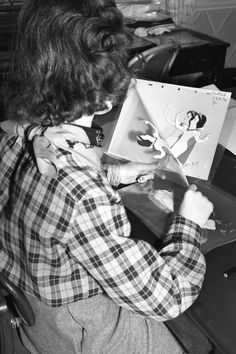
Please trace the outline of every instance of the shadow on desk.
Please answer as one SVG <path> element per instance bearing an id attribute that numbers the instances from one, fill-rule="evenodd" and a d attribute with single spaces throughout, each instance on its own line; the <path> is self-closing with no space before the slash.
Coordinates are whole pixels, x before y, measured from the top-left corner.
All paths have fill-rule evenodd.
<path id="1" fill-rule="evenodd" d="M 231 151 L 225 150 L 224 155 L 222 159 L 219 164 L 218 168 L 213 179 L 213 184 L 221 189 L 223 189 L 227 192 L 235 196 L 236 198 L 236 160 L 235 155 L 234 155 L 230 152 Z"/>

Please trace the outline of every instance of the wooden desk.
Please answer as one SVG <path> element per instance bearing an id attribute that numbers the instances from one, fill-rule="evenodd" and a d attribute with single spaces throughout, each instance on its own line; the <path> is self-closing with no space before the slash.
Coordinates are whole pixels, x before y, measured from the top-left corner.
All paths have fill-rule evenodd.
<path id="1" fill-rule="evenodd" d="M 206 265 L 206 273 L 202 289 L 199 297 L 187 311 L 187 313 L 190 317 L 209 338 L 215 346 L 216 350 L 213 353 L 231 354 L 235 354 L 236 342 L 235 330 L 236 326 L 236 308 L 235 304 L 236 294 L 236 273 L 231 275 L 227 280 L 224 276 L 224 272 L 236 266 L 236 223 L 235 219 L 236 211 L 236 156 L 226 150 L 213 178 L 213 187 L 218 195 L 218 200 L 216 201 L 217 213 L 220 222 L 218 226 L 220 233 L 215 233 L 209 234 L 209 240 L 203 246 L 203 252 L 205 253 Z M 210 185 L 207 190 L 213 189 Z M 210 197 L 209 193 L 205 193 Z"/>
<path id="2" fill-rule="evenodd" d="M 209 72 L 210 74 L 209 78 L 211 82 L 215 82 L 215 76 L 224 70 L 226 51 L 229 43 L 225 42 L 209 36 L 196 32 L 185 29 L 186 33 L 199 39 L 199 44 L 196 42 L 191 45 L 191 42 L 181 46 L 180 42 L 181 49 L 172 68 L 171 75 L 174 76 L 198 72 Z"/>
<path id="3" fill-rule="evenodd" d="M 231 354 L 235 354 L 236 342 L 235 330 L 236 326 L 236 308 L 235 304 L 236 294 L 236 273 L 226 280 L 223 275 L 225 271 L 236 265 L 236 195 L 235 179 L 225 179 L 222 175 L 222 181 L 217 179 L 217 184 L 205 182 L 199 183 L 198 188 L 213 202 L 214 206 L 213 218 L 216 222 L 216 230 L 207 230 L 207 241 L 203 243 L 201 247 L 206 259 L 206 274 L 201 293 L 197 300 L 186 312 L 196 324 L 209 338 L 216 348 L 214 353 Z M 133 233 L 137 238 L 144 239 L 155 247 L 159 246 L 161 238 L 164 237 L 168 225 L 168 221 L 165 212 L 157 207 L 154 207 L 145 194 L 136 195 L 133 189 L 134 185 L 129 187 L 128 192 L 120 191 L 125 205 L 128 210 L 128 216 L 131 222 Z M 223 156 L 222 160 L 218 168 L 221 170 L 224 165 L 224 174 L 228 174 L 233 168 L 235 176 L 236 156 L 228 155 L 227 151 Z M 164 185 L 168 181 L 163 181 Z"/>
<path id="4" fill-rule="evenodd" d="M 145 42 L 147 47 L 150 42 L 153 46 L 172 42 L 176 43 L 181 48 L 171 70 L 170 75 L 173 79 L 173 83 L 176 82 L 181 84 L 181 76 L 200 72 L 205 73 L 209 82 L 213 83 L 217 81 L 217 77 L 221 74 L 224 68 L 226 52 L 230 44 L 226 42 L 204 34 L 187 29 L 179 29 L 157 36 L 151 36 L 145 37 L 138 47 L 133 44 L 132 53 L 133 55 L 134 51 L 139 52 L 145 49 Z M 142 49 L 141 43 L 143 43 L 143 47 Z M 178 78 L 180 82 L 177 82 Z"/>
<path id="5" fill-rule="evenodd" d="M 213 353 L 231 354 L 235 354 L 236 342 L 235 330 L 236 326 L 236 308 L 235 304 L 236 294 L 236 272 L 228 281 L 224 278 L 223 273 L 232 267 L 236 266 L 236 259 L 235 255 L 236 251 L 236 196 L 233 196 L 235 189 L 235 181 L 231 180 L 232 194 L 227 186 L 228 191 L 224 191 L 216 185 L 209 183 L 200 183 L 198 187 L 214 204 L 213 218 L 216 222 L 216 230 L 207 230 L 207 241 L 202 244 L 202 252 L 205 254 L 207 267 L 206 274 L 202 290 L 197 300 L 186 312 L 196 324 L 209 338 L 218 350 Z M 161 239 L 165 234 L 168 227 L 168 220 L 164 211 L 153 206 L 151 201 L 149 201 L 147 195 L 143 193 L 137 195 L 134 184 L 126 189 L 119 191 L 121 195 L 128 212 L 127 214 L 130 220 L 134 237 L 143 239 L 158 248 L 161 243 Z M 224 173 L 226 174 L 231 168 L 236 166 L 236 159 L 235 155 L 230 164 L 227 162 L 229 169 L 225 165 Z M 229 184 L 228 179 L 224 183 Z M 163 180 L 163 184 L 168 182 Z M 224 162 L 224 156 L 222 162 Z"/>
<path id="6" fill-rule="evenodd" d="M 236 259 L 235 255 L 236 251 L 236 241 L 218 247 L 206 255 L 206 260 L 207 270 L 202 289 L 200 295 L 193 305 L 186 312 L 197 325 L 209 338 L 219 352 L 223 354 L 235 354 L 236 342 L 235 330 L 236 326 L 236 308 L 235 304 L 236 294 L 236 274 L 232 274 L 227 280 L 224 276 L 225 271 L 236 265 Z"/>

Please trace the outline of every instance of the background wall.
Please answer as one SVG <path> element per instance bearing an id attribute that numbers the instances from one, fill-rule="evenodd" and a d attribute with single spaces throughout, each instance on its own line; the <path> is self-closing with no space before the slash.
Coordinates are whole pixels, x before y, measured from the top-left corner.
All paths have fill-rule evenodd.
<path id="1" fill-rule="evenodd" d="M 236 0 L 196 0 L 197 4 L 197 10 L 194 18 L 193 29 L 214 36 L 218 38 L 226 41 L 230 43 L 230 46 L 227 50 L 226 67 L 236 67 Z M 117 3 L 155 3 L 155 0 L 116 0 Z M 0 5 L 20 5 L 24 0 L 0 0 Z M 164 2 L 168 0 L 160 0 Z"/>
<path id="2" fill-rule="evenodd" d="M 197 0 L 197 10 L 194 18 L 193 29 L 213 36 L 226 41 L 230 43 L 230 48 L 228 46 L 225 67 L 236 67 L 236 0 Z"/>

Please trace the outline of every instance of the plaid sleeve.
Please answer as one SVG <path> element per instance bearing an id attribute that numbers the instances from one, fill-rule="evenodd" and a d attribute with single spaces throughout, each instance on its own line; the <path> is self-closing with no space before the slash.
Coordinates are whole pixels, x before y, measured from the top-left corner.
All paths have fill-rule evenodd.
<path id="1" fill-rule="evenodd" d="M 205 263 L 204 258 L 199 249 L 199 244 L 201 229 L 195 224 L 179 216 L 175 216 L 162 249 L 159 253 L 145 241 L 129 238 L 130 226 L 123 206 L 116 191 L 108 193 L 98 187 L 91 195 L 86 197 L 79 206 L 79 213 L 74 225 L 73 234 L 69 242 L 69 248 L 72 255 L 100 285 L 107 294 L 119 305 L 142 315 L 148 316 L 160 321 L 171 319 L 177 316 L 188 308 L 198 296 L 202 284 L 205 271 Z"/>

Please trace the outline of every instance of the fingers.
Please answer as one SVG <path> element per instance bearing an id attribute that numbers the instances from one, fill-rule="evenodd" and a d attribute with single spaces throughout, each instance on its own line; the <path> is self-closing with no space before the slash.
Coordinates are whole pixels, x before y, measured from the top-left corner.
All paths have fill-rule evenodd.
<path id="1" fill-rule="evenodd" d="M 139 183 L 143 183 L 147 181 L 155 178 L 155 176 L 157 176 L 162 179 L 164 180 L 166 177 L 164 171 L 158 170 L 160 171 L 150 172 L 149 173 L 138 176 L 136 180 Z"/>
<path id="2" fill-rule="evenodd" d="M 163 179 L 165 178 L 165 174 L 164 173 L 160 168 L 160 162 L 156 162 L 148 163 L 143 163 L 129 162 L 125 164 L 120 166 L 122 178 L 122 180 L 126 181 L 128 177 L 129 183 L 130 183 L 135 181 L 139 183 L 144 183 L 149 180 L 154 179 L 156 175 Z"/>
<path id="3" fill-rule="evenodd" d="M 150 163 L 150 164 L 131 162 L 131 161 L 124 164 L 121 164 L 119 169 L 120 173 L 120 182 L 124 184 L 128 184 L 136 182 L 143 183 L 151 179 L 154 179 L 155 173 L 158 167 L 159 163 Z"/>
<path id="4" fill-rule="evenodd" d="M 144 183 L 149 180 L 154 179 L 156 172 L 159 166 L 159 162 L 154 162 L 154 163 L 139 165 L 139 167 L 140 169 L 137 177 L 136 180 L 138 183 Z"/>
<path id="5" fill-rule="evenodd" d="M 197 187 L 195 185 L 191 185 L 185 193 L 183 200 L 180 206 L 179 213 L 182 216 L 195 222 L 202 227 L 205 225 L 209 217 L 212 212 L 214 207 L 212 203 L 209 201 L 207 197 L 203 195 L 200 191 L 197 191 Z"/>
<path id="6" fill-rule="evenodd" d="M 163 180 L 166 179 L 166 176 L 164 171 L 162 170 L 157 170 L 156 172 L 155 170 L 155 175 L 156 175 Z"/>
<path id="7" fill-rule="evenodd" d="M 166 177 L 164 171 L 160 169 L 160 162 L 153 162 L 155 163 L 145 164 L 141 165 L 143 166 L 138 166 L 141 167 L 140 169 L 137 177 L 136 180 L 138 183 L 144 183 L 149 180 L 154 179 L 156 175 L 157 176 L 162 179 L 165 179 Z"/>
<path id="8" fill-rule="evenodd" d="M 135 163 L 135 168 L 138 173 L 138 174 L 143 175 L 150 173 L 152 173 L 158 169 L 160 165 L 160 163 L 155 161 L 156 162 L 150 163 Z"/>
<path id="9" fill-rule="evenodd" d="M 137 178 L 137 182 L 140 183 L 144 183 L 149 180 L 154 178 L 154 174 L 150 175 L 152 174 L 148 174 L 146 175 L 142 175 L 138 177 Z"/>
<path id="10" fill-rule="evenodd" d="M 189 186 L 188 189 L 189 190 L 193 191 L 197 191 L 197 186 L 193 184 Z"/>

